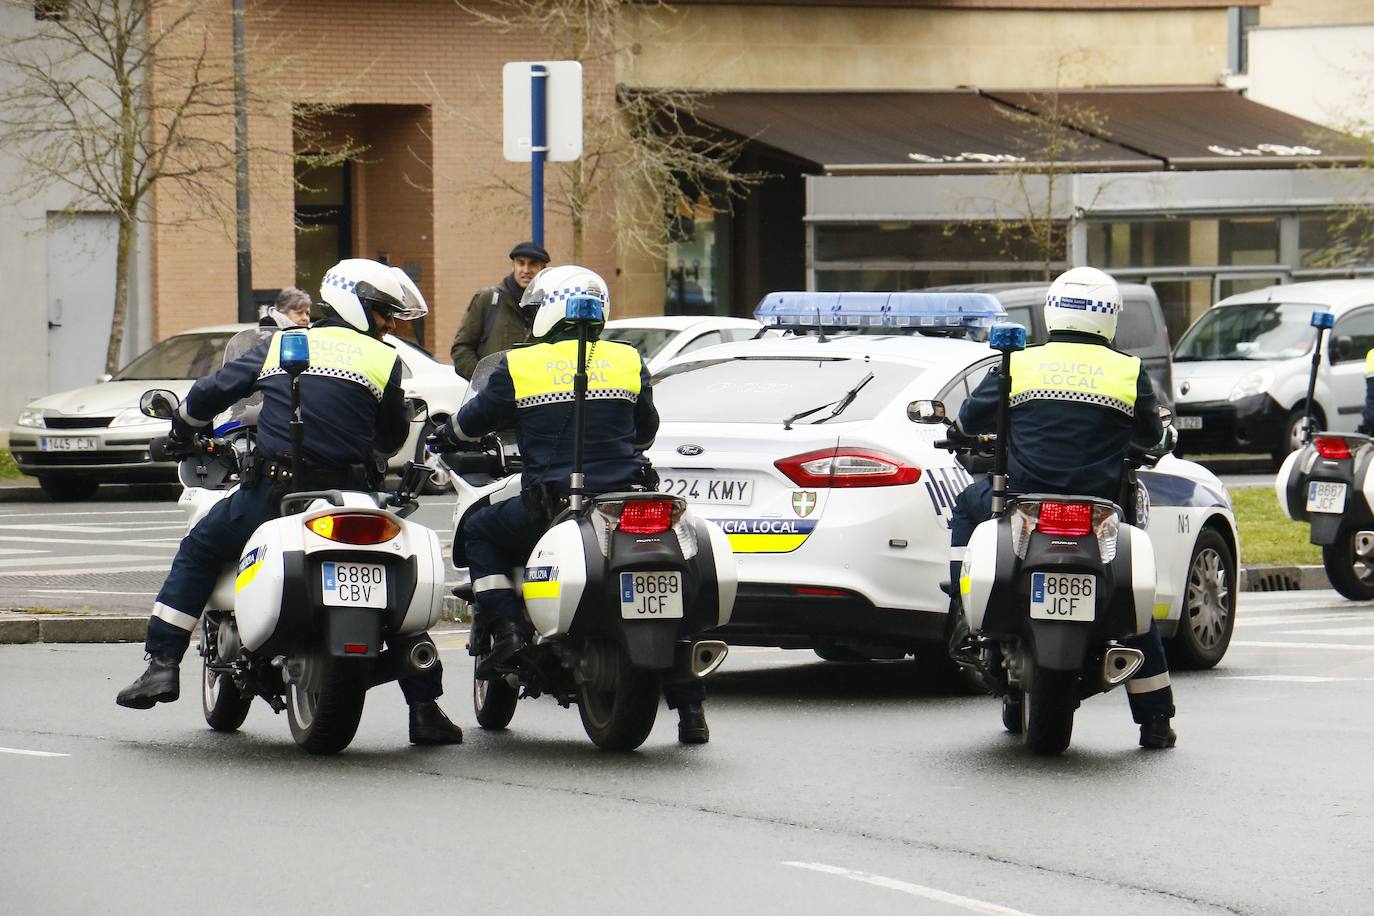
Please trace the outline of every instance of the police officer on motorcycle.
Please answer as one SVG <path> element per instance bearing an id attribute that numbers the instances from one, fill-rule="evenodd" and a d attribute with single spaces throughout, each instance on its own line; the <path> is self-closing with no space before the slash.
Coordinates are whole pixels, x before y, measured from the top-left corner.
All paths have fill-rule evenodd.
<path id="1" fill-rule="evenodd" d="M 1049 288 L 1043 310 L 1050 341 L 1012 354 L 1008 475 L 1014 492 L 1084 495 L 1120 502 L 1123 463 L 1133 444 L 1147 448 L 1160 442 L 1163 431 L 1153 387 L 1140 360 L 1111 348 L 1122 303 L 1118 286 L 1109 275 L 1092 267 L 1078 267 L 1061 274 Z M 1140 726 L 1140 746 L 1167 749 L 1177 742 L 1169 721 L 1175 713 L 1163 642 L 1152 619 L 1149 631 L 1127 643 L 1145 654 L 1144 664 L 1126 685 L 1133 717 Z M 991 517 L 992 484 L 985 478 L 965 489 L 956 500 L 951 522 L 951 583 L 958 583 L 963 554 L 976 526 Z M 968 434 L 995 432 L 998 400 L 998 370 L 991 371 L 960 409 L 959 426 Z M 951 606 L 952 648 L 956 658 L 971 651 L 966 622 L 956 596 Z"/>
<path id="2" fill-rule="evenodd" d="M 475 603 L 474 630 L 489 632 L 493 646 L 477 666 L 476 677 L 490 676 L 524 646 L 523 606 L 510 577 L 511 569 L 524 563 L 554 516 L 567 502 L 573 454 L 574 377 L 578 350 L 576 327 L 566 320 L 566 300 L 573 295 L 601 298 L 603 315 L 610 316 L 609 295 L 603 278 L 579 266 L 559 266 L 542 270 L 524 290 L 520 308 L 534 312 L 530 345 L 487 357 L 474 375 L 475 395 L 431 440 L 435 451 L 453 451 L 494 431 L 514 427 L 523 465 L 521 498 L 503 500 L 469 515 L 461 531 L 469 564 Z M 594 327 L 587 355 L 588 390 L 585 411 L 584 491 L 590 495 L 654 484 L 642 452 L 652 444 L 659 427 L 648 372 L 634 346 L 599 339 L 601 326 Z M 664 698 L 679 714 L 679 741 L 690 744 L 705 743 L 709 738 L 702 704 L 706 691 L 698 679 L 664 683 Z M 493 360 L 489 376 L 485 360 Z"/>
<path id="3" fill-rule="evenodd" d="M 179 698 L 179 663 L 224 564 L 235 560 L 258 526 L 278 516 L 281 497 L 291 491 L 367 487 L 377 481 L 374 453 L 391 455 L 406 441 L 411 417 L 401 387 L 401 363 L 393 347 L 381 341 L 398 320 L 413 320 L 428 312 L 419 290 L 397 270 L 367 259 L 345 259 L 327 271 L 321 289 L 326 317 L 306 330 L 314 359 L 300 379 L 303 428 L 302 479 L 292 480 L 291 379 L 280 366 L 280 335 L 270 335 L 246 354 L 196 382 L 173 418 L 169 447 L 184 450 L 215 415 L 256 390 L 264 396 L 258 419 L 256 451 L 238 489 L 215 505 L 183 539 L 169 575 L 154 602 L 145 648 L 150 660 L 145 672 L 116 696 L 119 705 L 140 710 Z M 461 743 L 462 731 L 447 719 L 435 700 L 442 694 L 442 669 L 438 662 L 423 674 L 399 680 L 409 708 L 409 738 L 415 744 Z"/>

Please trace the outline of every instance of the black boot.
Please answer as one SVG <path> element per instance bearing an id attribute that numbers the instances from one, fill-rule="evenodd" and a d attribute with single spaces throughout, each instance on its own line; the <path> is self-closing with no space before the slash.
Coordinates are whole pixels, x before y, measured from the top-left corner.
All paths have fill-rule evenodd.
<path id="1" fill-rule="evenodd" d="M 491 624 L 491 650 L 479 659 L 475 671 L 477 678 L 486 679 L 492 677 L 499 667 L 511 659 L 523 647 L 523 639 L 519 629 L 513 621 L 503 619 Z"/>
<path id="2" fill-rule="evenodd" d="M 1175 747 L 1178 737 L 1171 727 L 1169 718 L 1159 717 L 1150 719 L 1141 725 L 1139 743 L 1141 747 L 1156 749 L 1165 749 Z"/>
<path id="3" fill-rule="evenodd" d="M 462 744 L 463 734 L 461 728 L 450 721 L 435 701 L 426 701 L 409 705 L 409 739 L 412 744 L 423 745 Z"/>
<path id="4" fill-rule="evenodd" d="M 704 713 L 703 705 L 699 702 L 683 704 L 679 708 L 678 739 L 680 744 L 706 744 L 709 740 L 709 731 Z"/>
<path id="5" fill-rule="evenodd" d="M 173 702 L 179 698 L 179 659 L 170 655 L 148 655 L 149 664 L 145 672 L 132 683 L 117 694 L 117 705 L 135 709 L 148 709 L 160 702 Z"/>

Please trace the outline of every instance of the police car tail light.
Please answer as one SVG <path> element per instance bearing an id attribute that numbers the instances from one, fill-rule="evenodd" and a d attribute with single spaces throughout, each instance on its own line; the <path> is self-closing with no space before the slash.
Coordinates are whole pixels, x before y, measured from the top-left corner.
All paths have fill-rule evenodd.
<path id="1" fill-rule="evenodd" d="M 1336 436 L 1317 436 L 1314 440 L 1314 446 L 1317 452 L 1322 458 L 1331 459 L 1349 459 L 1351 455 L 1349 444 L 1344 438 Z"/>
<path id="2" fill-rule="evenodd" d="M 400 535 L 401 527 L 392 517 L 380 514 L 358 513 L 337 513 L 317 517 L 307 522 L 306 527 L 317 535 L 331 541 L 359 545 L 375 545 L 391 540 Z"/>
<path id="3" fill-rule="evenodd" d="M 799 486 L 845 488 L 891 486 L 915 483 L 920 478 L 921 468 L 904 463 L 901 459 L 877 451 L 842 447 L 811 452 L 776 461 L 775 465 L 790 481 Z"/>

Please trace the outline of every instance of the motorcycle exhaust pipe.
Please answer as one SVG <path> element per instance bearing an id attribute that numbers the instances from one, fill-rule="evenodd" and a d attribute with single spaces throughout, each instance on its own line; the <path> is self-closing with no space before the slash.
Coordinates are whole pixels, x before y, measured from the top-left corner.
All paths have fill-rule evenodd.
<path id="1" fill-rule="evenodd" d="M 428 670 L 434 666 L 438 660 L 437 647 L 430 641 L 421 641 L 412 646 L 408 655 L 408 662 L 413 669 L 420 672 Z"/>
<path id="2" fill-rule="evenodd" d="M 690 651 L 691 655 L 690 669 L 693 676 L 700 678 L 706 677 L 720 667 L 728 653 L 728 646 L 723 641 L 713 640 L 702 640 L 693 644 Z"/>
<path id="3" fill-rule="evenodd" d="M 1144 654 L 1140 650 L 1117 645 L 1112 645 L 1105 654 L 1103 664 L 1103 673 L 1104 689 L 1109 689 L 1129 679 L 1144 663 Z"/>

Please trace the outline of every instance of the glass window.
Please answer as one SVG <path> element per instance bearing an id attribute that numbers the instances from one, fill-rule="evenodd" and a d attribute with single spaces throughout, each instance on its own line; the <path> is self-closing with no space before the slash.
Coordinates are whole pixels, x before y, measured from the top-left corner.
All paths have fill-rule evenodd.
<path id="1" fill-rule="evenodd" d="M 1132 351 L 1143 350 L 1155 345 L 1163 345 L 1164 332 L 1156 323 L 1154 309 L 1147 300 L 1128 300 L 1119 314 L 1114 344 L 1117 349 Z"/>
<path id="2" fill-rule="evenodd" d="M 1043 259 L 1043 253 L 1031 239 L 1008 224 L 1004 226 L 986 223 L 875 223 L 871 224 L 816 224 L 814 234 L 814 260 L 818 263 L 842 261 L 933 261 L 942 262 L 1021 261 L 1037 262 Z M 1051 254 L 1056 261 L 1067 258 L 1067 224 L 1056 224 Z"/>
<path id="3" fill-rule="evenodd" d="M 653 358 L 677 332 L 671 329 L 654 327 L 608 327 L 602 331 L 601 338 L 634 346 L 639 352 L 642 360 L 646 362 Z"/>
<path id="4" fill-rule="evenodd" d="M 990 360 L 973 368 L 959 377 L 939 395 L 938 399 L 942 401 L 946 408 L 946 415 L 951 418 L 957 418 L 960 410 L 965 401 L 983 380 L 991 369 L 997 364 L 997 360 Z"/>
<path id="5" fill-rule="evenodd" d="M 1180 341 L 1174 355 L 1174 362 L 1209 360 L 1272 360 L 1299 357 L 1309 353 L 1313 342 L 1313 333 L 1309 323 L 1313 306 L 1307 304 L 1252 303 L 1214 308 L 1202 316 Z"/>
<path id="6" fill-rule="evenodd" d="M 1298 219 L 1299 261 L 1302 268 L 1319 268 L 1357 266 L 1367 266 L 1374 262 L 1374 220 L 1352 213 L 1335 212 L 1316 216 L 1303 216 Z"/>
<path id="7" fill-rule="evenodd" d="M 1368 352 L 1374 348 L 1374 308 L 1365 308 L 1352 312 L 1337 322 L 1332 332 L 1332 362 L 1363 362 Z"/>
<path id="8" fill-rule="evenodd" d="M 1238 217 L 1218 220 L 1219 259 L 1217 263 L 1223 265 L 1273 265 L 1279 262 L 1279 220 L 1273 217 Z"/>
<path id="9" fill-rule="evenodd" d="M 654 380 L 654 401 L 662 419 L 672 421 L 727 423 L 780 423 L 789 416 L 816 408 L 823 408 L 794 422 L 801 424 L 824 422 L 834 404 L 872 372 L 874 378 L 862 387 L 851 404 L 834 419 L 838 422 L 870 419 L 923 372 L 923 367 L 853 358 L 797 358 L 739 357 L 709 360 L 671 366 Z"/>
<path id="10" fill-rule="evenodd" d="M 1215 235 L 1215 222 L 1204 220 L 1165 219 L 1148 221 L 1111 223 L 1090 223 L 1087 228 L 1088 242 L 1088 263 L 1109 268 L 1165 266 L 1186 266 L 1193 262 L 1192 241 Z M 1210 257 L 1206 263 L 1215 263 Z"/>
<path id="11" fill-rule="evenodd" d="M 223 333 L 179 335 L 163 341 L 141 355 L 114 376 L 114 380 L 125 380 L 198 379 L 221 368 L 226 343 L 235 335 L 235 331 Z"/>
<path id="12" fill-rule="evenodd" d="M 703 194 L 694 204 L 685 197 L 680 198 L 678 214 L 671 224 L 667 256 L 665 315 L 725 314 L 729 312 L 723 300 L 729 263 L 730 215 L 716 210 Z"/>
<path id="13" fill-rule="evenodd" d="M 1012 306 L 1007 309 L 1006 322 L 1018 324 L 1025 328 L 1028 334 L 1028 344 L 1044 343 L 1043 335 L 1037 333 L 1036 327 L 1033 316 L 1033 306 Z"/>
<path id="14" fill-rule="evenodd" d="M 690 353 L 707 347 L 716 345 L 724 342 L 722 335 L 719 331 L 712 331 L 698 336 L 687 344 L 680 350 L 678 355 Z"/>
<path id="15" fill-rule="evenodd" d="M 1211 279 L 1166 279 L 1152 278 L 1148 281 L 1155 291 L 1164 312 L 1169 340 L 1180 340 L 1190 325 L 1212 305 L 1213 285 Z"/>
<path id="16" fill-rule="evenodd" d="M 818 291 L 896 291 L 925 289 L 938 286 L 973 283 L 1014 282 L 1049 280 L 1041 268 L 1031 267 L 1024 269 L 988 269 L 890 270 L 886 269 L 854 270 L 816 270 L 816 286 Z M 1052 273 L 1068 268 L 1066 263 L 1055 263 L 1052 268 Z"/>

